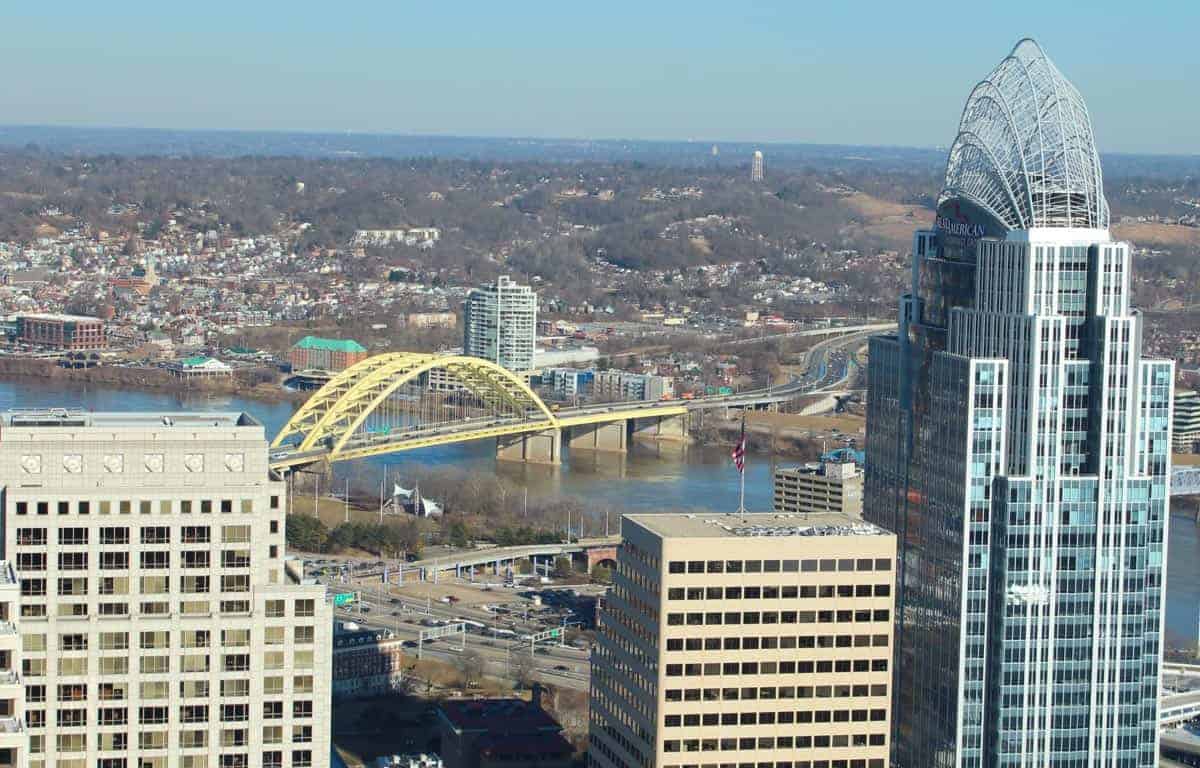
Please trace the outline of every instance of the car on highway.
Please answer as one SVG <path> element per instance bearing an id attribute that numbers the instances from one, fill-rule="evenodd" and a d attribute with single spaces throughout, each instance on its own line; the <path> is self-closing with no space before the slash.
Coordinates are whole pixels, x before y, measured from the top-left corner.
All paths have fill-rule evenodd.
<path id="1" fill-rule="evenodd" d="M 554 671 L 570 671 L 570 667 L 563 664 L 559 664 L 554 666 Z"/>

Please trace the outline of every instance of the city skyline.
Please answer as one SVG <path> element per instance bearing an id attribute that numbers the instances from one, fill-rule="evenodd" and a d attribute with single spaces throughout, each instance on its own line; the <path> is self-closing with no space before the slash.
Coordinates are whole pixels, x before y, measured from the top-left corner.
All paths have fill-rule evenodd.
<path id="1" fill-rule="evenodd" d="M 467 20 L 439 9 L 372 6 L 361 16 L 274 12 L 270 6 L 237 9 L 238 25 L 225 24 L 228 14 L 177 9 L 170 16 L 73 6 L 74 27 L 33 7 L 13 10 L 9 55 L 24 62 L 23 75 L 0 84 L 4 123 L 28 125 L 107 125 L 178 129 L 279 130 L 553 138 L 557 137 L 943 146 L 952 138 L 944 129 L 957 114 L 956 94 L 972 87 L 962 74 L 985 69 L 986 53 L 1026 35 L 1038 36 L 1072 63 L 1070 76 L 1094 96 L 1091 105 L 1104 129 L 1097 142 L 1103 151 L 1200 154 L 1200 107 L 1180 97 L 1200 63 L 1184 32 L 1198 23 L 1196 6 L 1181 2 L 1143 15 L 1112 2 L 1094 11 L 1082 27 L 1071 9 L 1019 3 L 992 10 L 973 8 L 953 21 L 974 30 L 972 36 L 942 38 L 937 47 L 910 45 L 924 36 L 928 12 L 879 4 L 869 8 L 870 26 L 840 10 L 764 6 L 735 16 L 715 5 L 638 8 L 638 25 L 625 24 L 626 14 L 544 6 L 521 10 L 480 7 Z M 1154 35 L 1157 43 L 1114 67 L 1109 53 L 1135 34 Z M 853 44 L 833 46 L 830 42 L 853 29 Z M 113 88 L 120 81 L 140 83 L 129 95 Z M 420 27 L 419 44 L 405 31 Z M 1164 11 L 1175 23 L 1159 24 Z"/>

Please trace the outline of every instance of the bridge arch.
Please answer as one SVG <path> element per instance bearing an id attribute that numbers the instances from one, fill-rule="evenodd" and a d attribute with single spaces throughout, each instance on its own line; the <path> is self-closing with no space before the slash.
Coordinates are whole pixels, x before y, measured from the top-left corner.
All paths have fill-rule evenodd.
<path id="1" fill-rule="evenodd" d="M 403 387 L 430 371 L 442 370 L 451 376 L 476 399 L 495 411 L 545 424 L 546 428 L 557 427 L 556 416 L 520 377 L 495 363 L 474 357 L 420 353 L 387 353 L 366 359 L 338 374 L 312 396 L 292 417 L 271 443 L 274 449 L 298 438 L 297 452 L 307 451 L 328 443 L 330 459 L 334 459 L 367 419 Z"/>

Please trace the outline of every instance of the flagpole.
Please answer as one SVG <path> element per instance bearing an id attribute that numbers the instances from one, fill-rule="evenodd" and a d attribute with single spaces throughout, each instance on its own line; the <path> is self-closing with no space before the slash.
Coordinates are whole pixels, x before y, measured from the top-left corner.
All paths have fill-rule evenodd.
<path id="1" fill-rule="evenodd" d="M 747 512 L 744 505 L 745 483 L 745 471 L 744 467 L 739 471 L 740 477 L 740 483 L 739 504 L 738 513 L 743 515 Z"/>

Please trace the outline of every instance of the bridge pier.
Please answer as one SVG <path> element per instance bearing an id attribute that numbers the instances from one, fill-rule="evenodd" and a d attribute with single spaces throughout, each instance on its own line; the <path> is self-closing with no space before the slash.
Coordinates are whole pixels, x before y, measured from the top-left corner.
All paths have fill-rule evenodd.
<path id="1" fill-rule="evenodd" d="M 569 437 L 569 447 L 573 450 L 579 449 L 623 453 L 628 451 L 628 420 L 622 420 L 613 422 L 575 426 L 570 428 Z"/>
<path id="2" fill-rule="evenodd" d="M 658 440 L 685 442 L 690 440 L 688 414 L 658 417 L 648 426 L 636 432 L 637 436 Z"/>
<path id="3" fill-rule="evenodd" d="M 561 463 L 561 429 L 549 429 L 539 432 L 496 437 L 496 455 L 498 460 L 557 465 Z"/>

